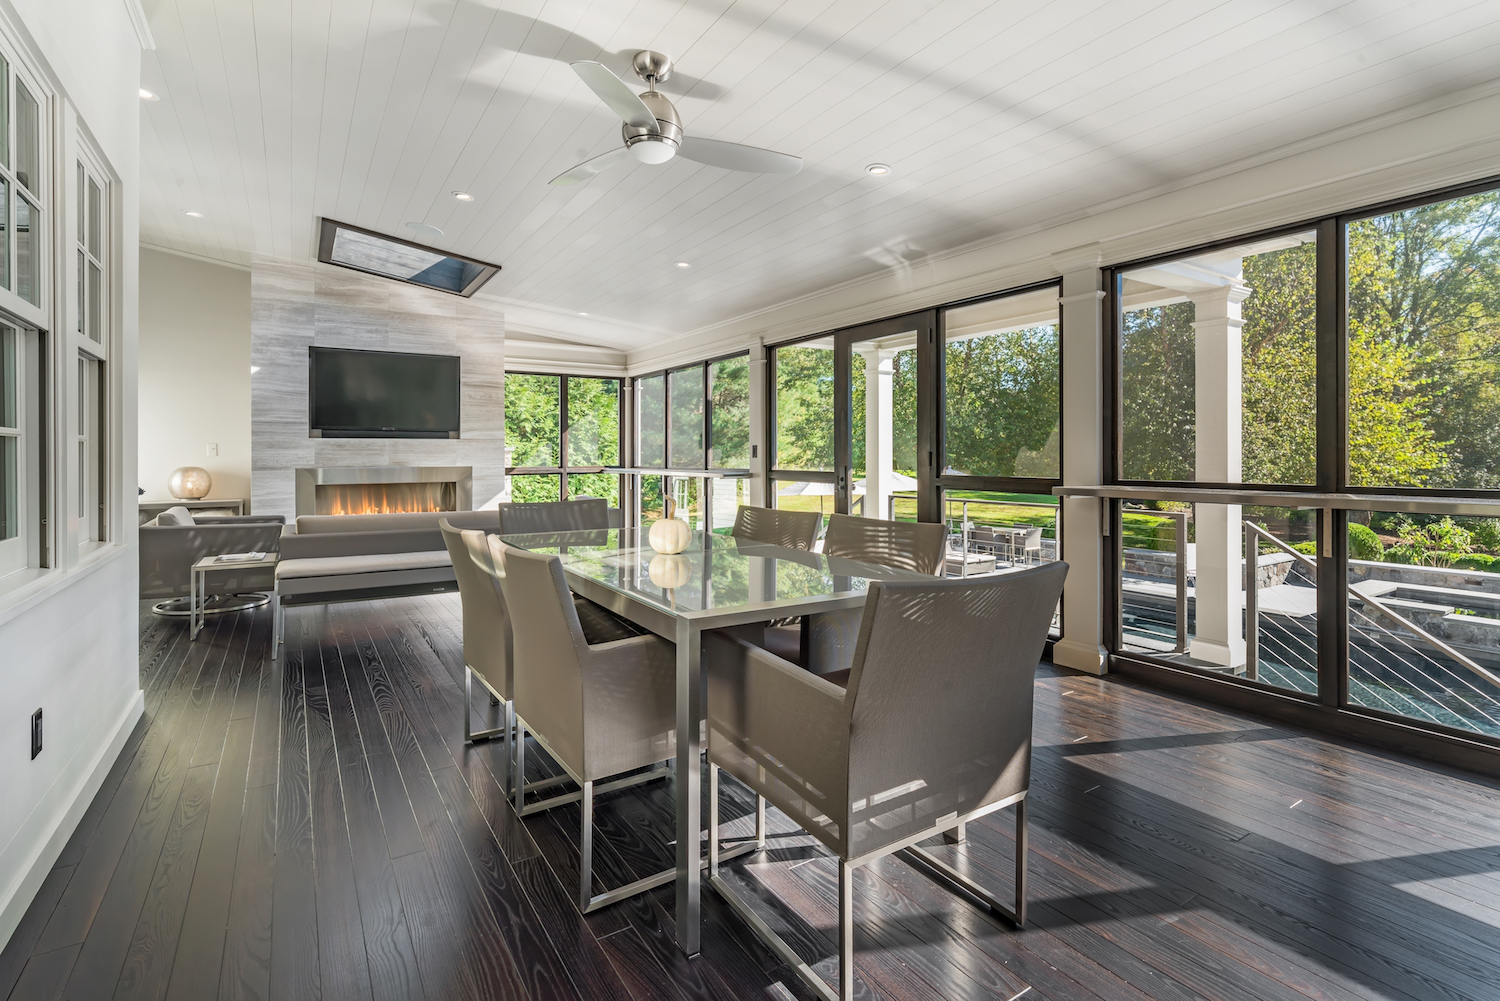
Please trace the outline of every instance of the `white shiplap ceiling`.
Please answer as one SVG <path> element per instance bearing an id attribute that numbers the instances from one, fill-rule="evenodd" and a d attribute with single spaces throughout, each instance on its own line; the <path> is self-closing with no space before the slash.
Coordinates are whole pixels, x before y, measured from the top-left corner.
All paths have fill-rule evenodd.
<path id="1" fill-rule="evenodd" d="M 629 351 L 974 242 L 1088 213 L 1089 209 L 1200 176 L 1357 122 L 1500 79 L 1500 3 L 1453 0 L 888 0 L 145 0 L 157 51 L 145 53 L 142 84 L 162 98 L 143 107 L 142 242 L 241 265 L 255 255 L 311 259 L 319 215 L 406 237 L 408 221 L 442 227 L 438 247 L 504 265 L 483 293 L 531 328 Z M 618 122 L 574 76 L 569 61 L 599 58 L 630 82 L 629 56 L 645 47 L 669 53 L 678 72 L 663 88 L 677 103 L 689 134 L 779 149 L 806 159 L 796 177 L 746 175 L 678 160 L 661 167 L 626 166 L 574 188 L 549 188 L 548 178 L 621 142 Z M 886 178 L 865 175 L 868 162 L 891 164 Z M 475 195 L 471 204 L 452 199 L 455 188 Z"/>

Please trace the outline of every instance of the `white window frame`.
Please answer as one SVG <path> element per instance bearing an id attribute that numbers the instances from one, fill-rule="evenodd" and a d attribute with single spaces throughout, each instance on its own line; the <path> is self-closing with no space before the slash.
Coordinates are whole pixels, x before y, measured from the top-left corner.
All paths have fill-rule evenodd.
<path id="1" fill-rule="evenodd" d="M 25 569 L 40 569 L 50 548 L 47 536 L 54 521 L 50 466 L 52 415 L 51 355 L 54 341 L 43 333 L 51 327 L 54 264 L 52 227 L 59 215 L 53 199 L 57 101 L 55 93 L 31 67 L 9 31 L 0 31 L 0 59 L 4 59 L 0 98 L 4 108 L 3 140 L 6 154 L 0 158 L 0 180 L 5 184 L 0 223 L 0 256 L 5 266 L 0 286 L 0 327 L 14 332 L 16 362 L 17 422 L 0 430 L 0 435 L 16 440 L 16 512 L 18 531 L 15 537 L 0 541 L 0 592 Z M 34 209 L 30 230 L 36 278 L 35 303 L 17 293 L 15 209 L 21 188 L 15 176 L 16 128 L 15 104 L 18 80 L 37 104 L 36 174 L 25 187 L 25 199 Z"/>
<path id="2" fill-rule="evenodd" d="M 69 263 L 76 268 L 67 312 L 75 312 L 67 326 L 76 350 L 76 375 L 71 388 L 77 397 L 69 411 L 77 423 L 71 438 L 71 477 L 76 480 L 70 491 L 69 518 L 74 520 L 77 544 L 82 552 L 110 541 L 109 499 L 111 486 L 110 349 L 115 328 L 112 273 L 113 221 L 113 182 L 86 138 L 80 134 L 76 143 L 76 158 L 72 167 L 76 189 L 70 201 L 76 215 Z M 91 278 L 98 274 L 97 288 Z"/>

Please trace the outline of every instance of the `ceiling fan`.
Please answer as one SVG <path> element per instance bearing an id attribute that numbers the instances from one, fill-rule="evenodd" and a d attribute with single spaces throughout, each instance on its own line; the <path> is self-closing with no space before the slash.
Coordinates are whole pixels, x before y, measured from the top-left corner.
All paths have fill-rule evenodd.
<path id="1" fill-rule="evenodd" d="M 796 174 L 803 164 L 800 157 L 744 145 L 684 135 L 679 114 L 670 100 L 656 90 L 656 85 L 670 78 L 672 66 L 669 57 L 655 51 L 639 51 L 633 57 L 632 68 L 649 88 L 637 96 L 628 85 L 600 62 L 581 61 L 570 64 L 581 79 L 623 121 L 622 132 L 624 145 L 577 165 L 548 182 L 561 187 L 580 183 L 629 157 L 645 164 L 662 164 L 677 156 L 720 168 L 757 173 Z"/>

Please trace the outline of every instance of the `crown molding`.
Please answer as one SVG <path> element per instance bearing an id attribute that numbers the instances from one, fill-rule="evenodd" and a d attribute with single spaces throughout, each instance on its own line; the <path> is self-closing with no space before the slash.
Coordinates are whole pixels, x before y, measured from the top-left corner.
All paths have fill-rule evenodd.
<path id="1" fill-rule="evenodd" d="M 247 273 L 252 269 L 248 266 L 225 261 L 141 241 L 139 245 L 141 250 L 146 250 L 192 260 L 196 262 L 230 269 Z"/>
<path id="2" fill-rule="evenodd" d="M 149 25 L 148 20 L 139 0 L 123 0 L 123 2 L 142 49 L 153 52 L 157 47 Z"/>

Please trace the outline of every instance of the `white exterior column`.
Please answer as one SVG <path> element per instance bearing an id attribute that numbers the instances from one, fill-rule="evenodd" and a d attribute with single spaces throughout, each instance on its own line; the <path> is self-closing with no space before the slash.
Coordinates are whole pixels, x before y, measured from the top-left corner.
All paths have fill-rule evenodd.
<path id="1" fill-rule="evenodd" d="M 865 478 L 866 488 L 863 503 L 863 517 L 888 520 L 894 468 L 893 439 L 893 385 L 896 350 L 860 347 L 857 351 L 865 360 Z"/>
<path id="2" fill-rule="evenodd" d="M 1242 451 L 1241 304 L 1250 293 L 1236 274 L 1227 285 L 1190 295 L 1195 308 L 1195 476 L 1200 482 L 1233 483 L 1242 481 Z M 1246 657 L 1242 617 L 1242 512 L 1238 505 L 1197 505 L 1195 509 L 1196 545 L 1195 635 L 1188 653 L 1197 660 L 1233 668 L 1243 667 Z"/>
<path id="3" fill-rule="evenodd" d="M 1063 268 L 1061 299 L 1062 403 L 1062 481 L 1071 487 L 1103 484 L 1103 340 L 1103 275 L 1095 262 Z M 1061 499 L 1059 542 L 1061 558 L 1071 565 L 1063 593 L 1062 638 L 1055 644 L 1053 659 L 1058 665 L 1102 676 L 1107 670 L 1103 593 L 1105 553 L 1112 540 L 1104 536 L 1106 503 L 1098 498 L 1070 497 Z"/>
<path id="4" fill-rule="evenodd" d="M 747 490 L 746 504 L 753 506 L 764 506 L 768 503 L 770 492 L 768 476 L 769 428 L 767 409 L 769 368 L 766 348 L 758 340 L 749 347 L 748 392 L 748 421 L 751 456 L 749 463 L 751 474 Z"/>

